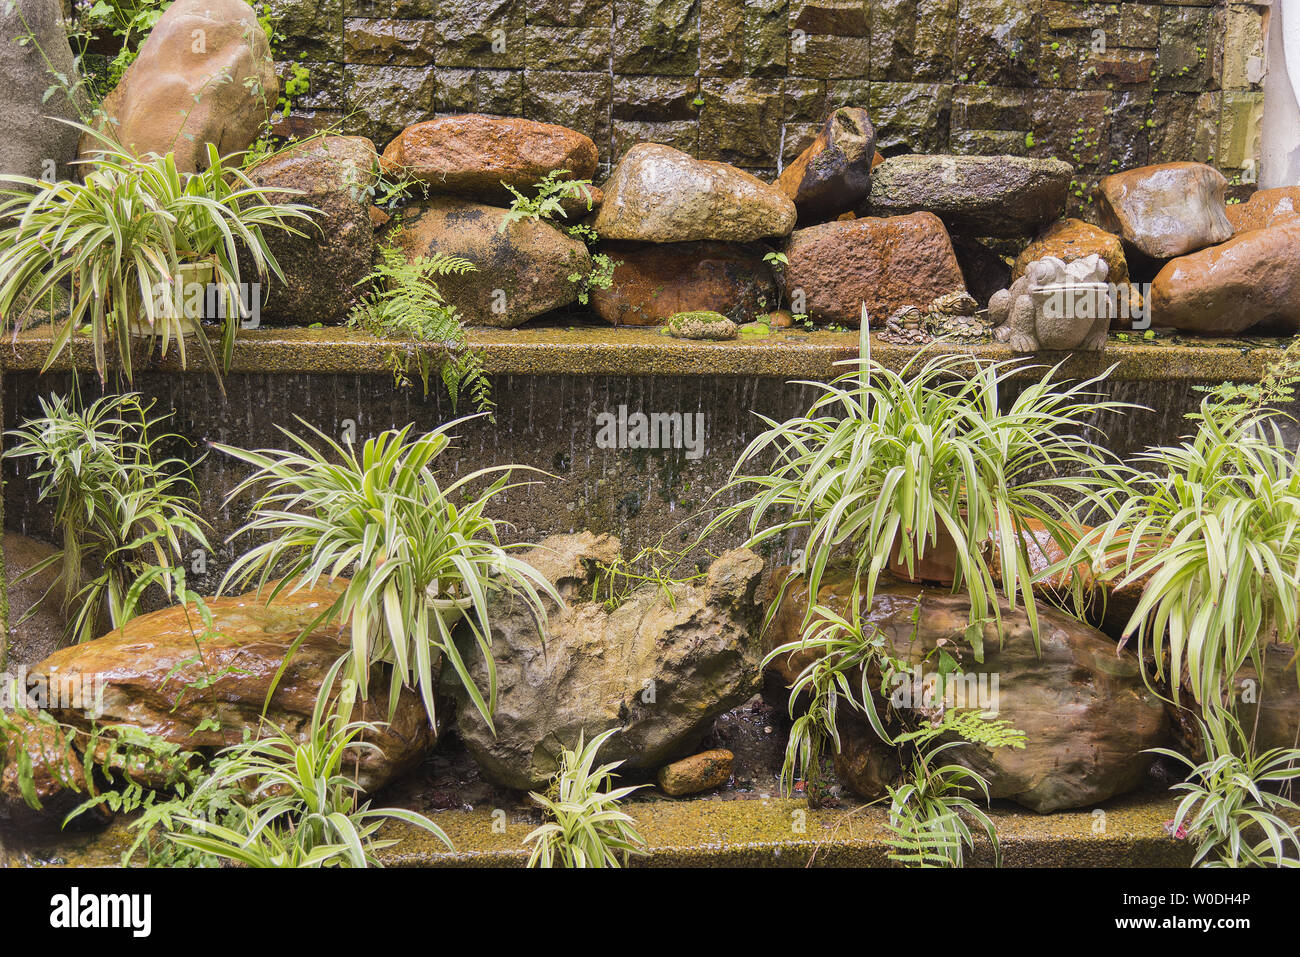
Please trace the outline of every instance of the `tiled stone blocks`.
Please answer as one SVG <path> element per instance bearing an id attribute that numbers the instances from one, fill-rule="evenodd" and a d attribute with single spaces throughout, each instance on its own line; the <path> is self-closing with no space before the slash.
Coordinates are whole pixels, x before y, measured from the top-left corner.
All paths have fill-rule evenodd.
<path id="1" fill-rule="evenodd" d="M 446 68 L 436 70 L 435 109 L 437 113 L 480 113 L 503 116 L 521 116 L 524 111 L 524 74 L 519 71 L 503 70 Z"/>
<path id="2" fill-rule="evenodd" d="M 958 0 L 956 35 L 956 62 L 954 66 L 960 82 L 984 82 L 990 85 L 1014 86 L 1029 85 L 1037 78 L 1041 21 L 1041 0 Z"/>
<path id="3" fill-rule="evenodd" d="M 1161 90 L 1205 91 L 1211 84 L 1212 29 L 1215 17 L 1213 8 L 1167 5 L 1161 12 L 1156 77 Z"/>
<path id="4" fill-rule="evenodd" d="M 783 100 L 780 89 L 755 79 L 728 80 L 704 77 L 701 81 L 702 104 L 699 119 L 699 154 L 702 159 L 718 160 L 749 168 L 776 167 L 773 147 L 780 140 Z"/>
<path id="5" fill-rule="evenodd" d="M 1257 152 L 1266 6 L 1238 0 L 609 0 L 267 0 L 286 39 L 277 49 L 278 58 L 307 66 L 312 84 L 280 129 L 310 131 L 345 116 L 345 131 L 370 134 L 381 148 L 404 124 L 439 113 L 470 112 L 523 116 L 578 128 L 595 139 L 605 169 L 638 140 L 660 142 L 757 171 L 775 172 L 811 142 L 829 109 L 843 105 L 865 106 L 877 127 L 879 149 L 887 155 L 911 151 L 1058 156 L 1079 165 L 1081 179 L 1154 161 L 1209 158 L 1245 175 Z"/>
<path id="6" fill-rule="evenodd" d="M 523 74 L 523 116 L 529 119 L 566 126 L 590 137 L 595 144 L 602 163 L 609 155 L 611 138 L 609 106 L 612 100 L 612 78 L 607 72 L 537 71 L 527 69 Z"/>
<path id="7" fill-rule="evenodd" d="M 700 67 L 700 33 L 699 0 L 614 0 L 613 72 L 622 74 L 695 75 Z"/>
<path id="8" fill-rule="evenodd" d="M 347 65 L 344 70 L 344 93 L 349 113 L 348 132 L 370 137 L 380 151 L 406 126 L 434 115 L 436 80 L 434 67 Z"/>
<path id="9" fill-rule="evenodd" d="M 438 0 L 436 26 L 439 42 L 436 64 L 441 67 L 484 68 L 509 68 L 522 69 L 525 65 L 526 38 L 525 23 L 526 0 Z"/>
<path id="10" fill-rule="evenodd" d="M 958 0 L 876 0 L 871 6 L 871 48 L 872 80 L 898 82 L 935 81 L 952 78 Z"/>
<path id="11" fill-rule="evenodd" d="M 877 149 L 886 154 L 942 152 L 948 149 L 953 99 L 953 86 L 944 84 L 872 83 L 869 89 L 868 109 L 877 131 Z M 828 84 L 829 100 L 835 101 L 835 84 Z"/>
<path id="12" fill-rule="evenodd" d="M 276 54 L 289 59 L 306 59 L 318 61 L 343 62 L 343 36 L 344 0 L 267 0 L 268 9 L 276 24 L 277 31 L 285 37 Z"/>

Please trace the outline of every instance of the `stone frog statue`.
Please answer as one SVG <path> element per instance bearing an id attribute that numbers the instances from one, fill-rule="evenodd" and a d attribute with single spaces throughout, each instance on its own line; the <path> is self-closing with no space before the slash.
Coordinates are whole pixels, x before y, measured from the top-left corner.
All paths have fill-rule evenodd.
<path id="1" fill-rule="evenodd" d="M 1098 255 L 1094 254 L 1067 263 L 1057 257 L 1047 256 L 1029 263 L 1025 273 L 1009 288 L 995 293 L 989 303 L 988 314 L 995 327 L 993 334 L 996 341 L 1007 342 L 1016 352 L 1035 352 L 1041 350 L 1076 350 L 1099 351 L 1104 348 L 1111 315 L 1111 286 L 1107 283 L 1108 265 Z"/>

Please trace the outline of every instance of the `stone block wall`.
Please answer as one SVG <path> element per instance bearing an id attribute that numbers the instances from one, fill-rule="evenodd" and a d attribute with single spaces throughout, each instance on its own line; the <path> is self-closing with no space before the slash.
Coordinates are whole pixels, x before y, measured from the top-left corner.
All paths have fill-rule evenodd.
<path id="1" fill-rule="evenodd" d="M 866 105 L 879 129 L 881 152 L 1007 153 L 1065 158 L 1080 168 L 1080 188 L 1108 172 L 1150 162 L 1189 160 L 1209 161 L 1249 184 L 1258 162 L 1267 4 L 1201 0 L 1107 3 L 1054 0 L 405 0 L 268 0 L 286 37 L 280 50 L 310 67 L 312 89 L 283 125 L 300 131 L 335 121 L 384 145 L 403 125 L 439 113 L 472 111 L 521 116 L 576 128 L 594 138 L 606 167 L 637 141 L 657 141 L 770 176 L 806 146 L 827 110 L 845 104 Z"/>

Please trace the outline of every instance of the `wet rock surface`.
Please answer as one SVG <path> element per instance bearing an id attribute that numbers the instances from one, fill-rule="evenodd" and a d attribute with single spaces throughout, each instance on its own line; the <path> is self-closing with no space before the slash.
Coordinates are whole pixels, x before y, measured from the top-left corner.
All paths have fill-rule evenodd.
<path id="1" fill-rule="evenodd" d="M 1300 273 L 1295 264 L 1300 261 L 1300 222 L 1290 222 L 1242 233 L 1219 245 L 1173 259 L 1158 272 L 1151 290 L 1152 315 L 1154 324 L 1207 335 L 1233 335 L 1269 321 L 1290 332 L 1300 330 Z"/>
<path id="2" fill-rule="evenodd" d="M 1050 255 L 1067 264 L 1095 253 L 1108 265 L 1108 281 L 1118 284 L 1128 282 L 1129 274 L 1122 243 L 1119 237 L 1085 221 L 1073 218 L 1066 218 L 1052 223 L 1027 245 L 1017 258 L 1012 268 L 1011 277 L 1012 281 L 1024 275 L 1029 263 Z"/>
<path id="3" fill-rule="evenodd" d="M 684 758 L 660 769 L 657 779 L 660 789 L 669 796 L 683 796 L 715 788 L 725 784 L 730 777 L 735 756 L 729 750 L 715 749 Z"/>
<path id="4" fill-rule="evenodd" d="M 513 117 L 500 117 L 471 114 L 435 118 L 408 126 L 383 150 L 382 167 L 386 172 L 404 174 L 428 185 L 430 189 L 507 206 L 512 197 L 503 182 L 531 197 L 534 185 L 554 171 L 567 170 L 564 178 L 576 180 L 591 179 L 597 168 L 597 148 L 588 136 L 562 126 Z"/>
<path id="5" fill-rule="evenodd" d="M 56 828 L 66 815 L 87 798 L 87 787 L 80 757 L 67 736 L 50 722 L 39 722 L 27 713 L 0 713 L 0 824 L 20 828 Z"/>
<path id="6" fill-rule="evenodd" d="M 247 171 L 255 184 L 272 188 L 267 201 L 300 203 L 315 208 L 311 223 L 294 223 L 301 237 L 279 230 L 267 230 L 267 244 L 284 274 L 284 283 L 270 278 L 262 315 L 274 323 L 309 325 L 318 322 L 343 321 L 358 297 L 358 284 L 370 273 L 374 251 L 374 227 L 370 214 L 370 191 L 376 179 L 377 156 L 373 143 L 364 137 L 325 136 L 292 148 L 259 163 Z M 241 269 L 251 281 L 255 273 L 250 262 L 241 261 Z"/>
<path id="7" fill-rule="evenodd" d="M 701 243 L 639 244 L 609 242 L 599 248 L 619 264 L 614 272 L 610 289 L 591 289 L 591 308 L 606 321 L 616 325 L 659 325 L 675 313 L 705 309 L 724 313 L 734 320 L 747 321 L 777 304 L 777 286 L 763 257 L 771 250 L 763 244 Z"/>
<path id="8" fill-rule="evenodd" d="M 795 224 L 796 207 L 783 193 L 746 172 L 724 163 L 696 159 L 672 147 L 643 143 L 629 149 L 604 185 L 604 199 L 593 226 L 603 239 L 667 243 L 706 240 L 742 242 L 787 235 Z"/>
<path id="9" fill-rule="evenodd" d="M 736 338 L 738 332 L 736 324 L 722 314 L 708 311 L 676 313 L 669 318 L 665 326 L 666 333 L 675 338 L 710 341 L 723 341 Z"/>
<path id="10" fill-rule="evenodd" d="M 1105 229 L 1117 234 L 1148 258 L 1159 259 L 1177 257 L 1229 239 L 1234 231 L 1226 215 L 1224 197 L 1227 181 L 1216 169 L 1201 163 L 1178 162 L 1143 167 L 1111 175 L 1101 180 L 1097 188 L 1099 224 Z"/>
<path id="11" fill-rule="evenodd" d="M 813 226 L 794 231 L 786 247 L 785 292 L 792 299 L 801 291 L 808 315 L 815 320 L 858 326 L 864 302 L 873 326 L 880 325 L 899 309 L 910 305 L 926 310 L 934 299 L 965 289 L 962 273 L 944 224 L 932 213 L 922 212 L 884 218 L 868 217 Z"/>
<path id="12" fill-rule="evenodd" d="M 77 157 L 79 132 L 61 120 L 78 120 L 85 105 L 81 96 L 63 89 L 57 74 L 62 74 L 67 87 L 73 87 L 78 79 L 76 63 L 62 22 L 62 7 L 58 0 L 18 0 L 0 7 L 0 90 L 5 90 L 5 136 L 0 139 L 0 174 L 42 178 L 53 172 L 65 178 L 72 172 L 69 163 Z M 32 42 L 21 46 L 16 39 L 31 34 Z"/>
<path id="13" fill-rule="evenodd" d="M 930 671 L 938 642 L 959 656 L 969 700 L 993 694 L 993 677 L 997 676 L 997 715 L 1027 734 L 1024 750 L 964 745 L 946 754 L 985 776 L 993 798 L 1007 798 L 1038 812 L 1086 807 L 1136 788 L 1143 782 L 1153 758 L 1142 751 L 1165 744 L 1170 728 L 1162 702 L 1144 686 L 1136 658 L 1098 631 L 1039 603 L 1041 653 L 1037 652 L 1026 614 L 1003 605 L 1001 634 L 992 621 L 983 626 L 985 661 L 976 662 L 962 637 L 968 625 L 969 602 L 964 596 L 907 585 L 881 587 L 866 618 L 886 636 L 893 654 Z M 873 732 L 864 724 L 846 726 L 846 757 L 836 765 L 846 784 L 866 797 L 875 797 L 890 774 L 887 755 L 869 756 Z M 771 630 L 769 648 L 795 639 L 809 600 L 800 583 L 792 583 Z M 817 601 L 841 612 L 846 609 L 852 578 L 841 574 L 825 579 Z M 776 671 L 786 685 L 811 660 L 807 651 L 773 663 Z"/>
<path id="14" fill-rule="evenodd" d="M 857 206 L 869 193 L 874 159 L 879 155 L 875 151 L 876 134 L 866 110 L 854 107 L 843 107 L 832 112 L 823 124 L 815 140 L 791 163 L 784 169 L 774 185 L 794 202 L 798 213 L 797 225 L 808 225 L 829 220 Z"/>
<path id="15" fill-rule="evenodd" d="M 175 153 L 177 167 L 184 173 L 207 167 L 206 146 L 212 143 L 222 155 L 244 151 L 257 136 L 275 105 L 280 90 L 267 38 L 252 8 L 240 0 L 176 0 L 160 17 L 117 86 L 106 96 L 102 108 L 114 136 L 137 155 Z M 81 143 L 83 155 L 97 144 L 86 136 Z M 202 38 L 202 49 L 196 51 L 197 36 Z"/>
<path id="16" fill-rule="evenodd" d="M 272 604 L 256 592 L 208 601 L 214 623 L 208 631 L 194 606 L 174 606 L 136 618 L 99 639 L 57 651 L 32 668 L 32 677 L 47 686 L 52 716 L 79 731 L 89 731 L 92 710 L 98 710 L 100 725 L 127 724 L 187 749 L 212 751 L 241 741 L 246 730 L 257 734 L 269 690 L 294 640 L 338 597 L 335 589 L 322 587 L 279 596 Z M 266 720 L 296 737 L 308 728 L 319 689 L 329 669 L 350 643 L 347 627 L 315 626 L 286 664 L 265 714 Z M 403 690 L 391 721 L 360 761 L 358 779 L 364 790 L 375 790 L 414 765 L 437 740 L 416 693 Z M 373 675 L 365 716 L 378 722 L 389 720 L 389 676 L 380 668 Z M 102 688 L 102 697 L 86 702 L 87 689 Z"/>
<path id="17" fill-rule="evenodd" d="M 901 155 L 888 158 L 872 173 L 870 197 L 858 210 L 863 215 L 888 216 L 924 211 L 938 215 L 951 230 L 979 237 L 1011 237 L 1031 232 L 1060 217 L 1064 213 L 1067 189 L 1074 172 L 1070 164 L 1054 159 L 1029 159 L 1012 156 Z"/>
<path id="18" fill-rule="evenodd" d="M 599 761 L 625 760 L 623 770 L 654 769 L 691 752 L 711 730 L 717 717 L 751 698 L 758 687 L 761 652 L 757 626 L 760 606 L 754 598 L 763 561 L 744 549 L 729 551 L 716 560 L 699 584 L 671 585 L 672 603 L 656 588 L 640 590 L 613 611 L 588 600 L 598 562 L 613 562 L 620 548 L 615 538 L 584 533 L 551 537 L 523 556 L 551 580 L 569 605 L 567 611 L 551 607 L 544 644 L 533 617 L 523 607 L 499 602 L 492 612 L 494 656 L 499 680 L 495 736 L 473 707 L 459 707 L 457 733 L 489 781 L 515 789 L 541 788 L 555 771 L 560 749 L 575 746 L 580 732 L 590 738 L 611 728 L 621 728 L 600 751 Z M 480 682 L 486 679 L 485 664 L 473 655 L 470 674 Z"/>
<path id="19" fill-rule="evenodd" d="M 505 209 L 448 196 L 436 197 L 408 206 L 400 226 L 388 237 L 411 258 L 439 254 L 464 258 L 477 266 L 474 272 L 439 277 L 439 288 L 448 302 L 455 305 L 468 323 L 513 329 L 533 317 L 576 301 L 580 286 L 568 278 L 574 274 L 585 275 L 591 271 L 592 261 L 585 244 L 543 221 L 527 219 L 508 223 Z"/>
<path id="20" fill-rule="evenodd" d="M 1236 234 L 1273 225 L 1300 218 L 1300 186 L 1291 186 L 1256 191 L 1246 202 L 1229 204 L 1225 208 L 1225 213 Z"/>

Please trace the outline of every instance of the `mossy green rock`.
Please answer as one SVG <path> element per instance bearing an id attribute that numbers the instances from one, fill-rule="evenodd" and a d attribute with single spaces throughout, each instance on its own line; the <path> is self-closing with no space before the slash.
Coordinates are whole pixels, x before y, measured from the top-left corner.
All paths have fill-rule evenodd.
<path id="1" fill-rule="evenodd" d="M 700 340 L 729 340 L 737 337 L 737 326 L 733 321 L 720 313 L 708 311 L 679 312 L 670 317 L 666 325 L 667 334 L 678 338 Z"/>

